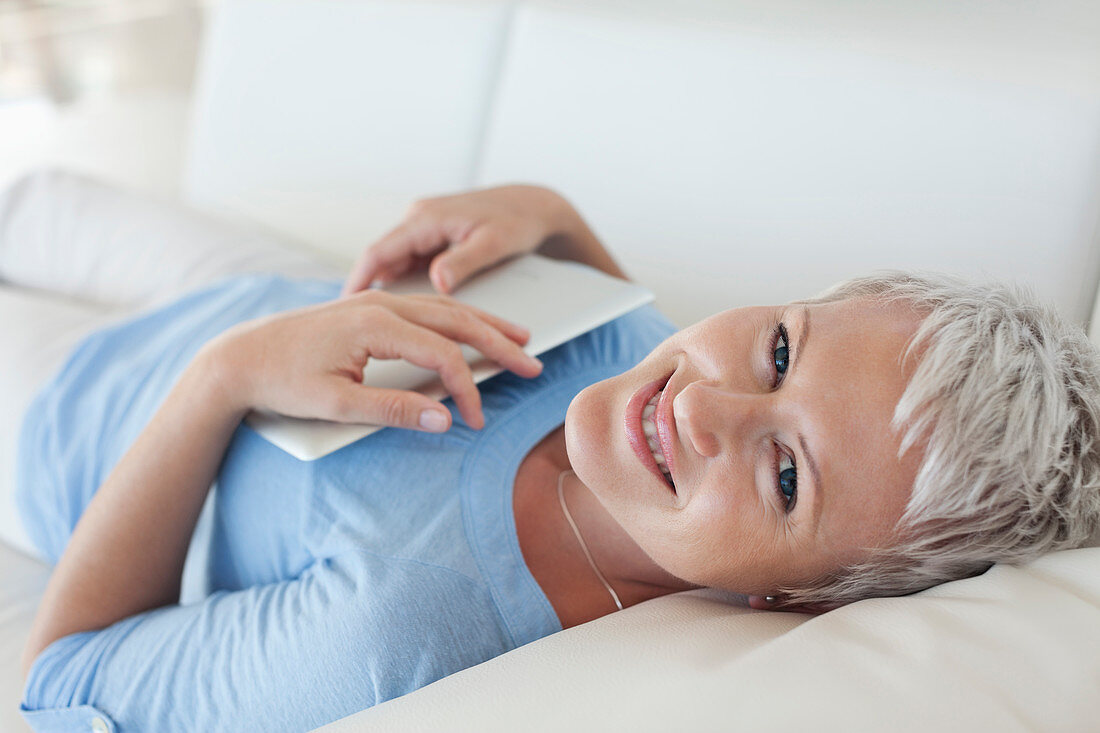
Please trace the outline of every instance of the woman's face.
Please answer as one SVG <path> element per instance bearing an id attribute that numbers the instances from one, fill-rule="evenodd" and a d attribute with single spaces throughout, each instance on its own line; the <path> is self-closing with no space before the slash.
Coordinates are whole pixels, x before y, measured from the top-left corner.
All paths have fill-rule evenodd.
<path id="1" fill-rule="evenodd" d="M 662 568 L 688 582 L 766 596 L 782 585 L 798 585 L 865 556 L 862 548 L 889 544 L 891 530 L 907 502 L 921 456 L 916 448 L 897 458 L 900 439 L 889 425 L 910 373 L 901 366 L 902 353 L 920 318 L 903 304 L 886 306 L 863 299 L 816 305 L 742 308 L 723 312 L 671 336 L 631 370 L 586 388 L 571 403 L 566 420 L 567 447 L 573 469 L 633 540 Z M 671 473 L 674 489 L 663 477 L 644 438 L 638 440 L 643 403 L 663 384 L 655 413 L 658 440 Z"/>

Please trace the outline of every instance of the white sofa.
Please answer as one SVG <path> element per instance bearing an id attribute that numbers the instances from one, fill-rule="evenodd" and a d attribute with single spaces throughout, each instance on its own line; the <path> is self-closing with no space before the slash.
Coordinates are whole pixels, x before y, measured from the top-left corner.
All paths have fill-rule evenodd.
<path id="1" fill-rule="evenodd" d="M 415 197 L 511 181 L 541 182 L 566 193 L 631 274 L 658 293 L 658 304 L 681 326 L 728 306 L 804 297 L 843 277 L 882 267 L 919 267 L 1022 280 L 1082 324 L 1094 310 L 1100 264 L 1100 6 L 1068 0 L 1035 0 L 1008 5 L 932 0 L 880 4 L 799 0 L 537 2 L 381 0 L 224 0 L 215 7 L 204 48 L 181 189 L 187 203 L 277 230 L 344 263 L 391 226 Z M 907 598 L 866 601 L 817 617 L 732 608 L 705 591 L 665 597 L 558 634 L 331 725 L 323 730 L 726 730 L 730 729 L 1079 731 L 1096 728 L 1100 707 L 1100 548 L 1053 553 L 1028 567 L 1004 567 Z M 0 546 L 0 644 L 3 729 L 20 729 L 16 659 L 48 569 Z"/>

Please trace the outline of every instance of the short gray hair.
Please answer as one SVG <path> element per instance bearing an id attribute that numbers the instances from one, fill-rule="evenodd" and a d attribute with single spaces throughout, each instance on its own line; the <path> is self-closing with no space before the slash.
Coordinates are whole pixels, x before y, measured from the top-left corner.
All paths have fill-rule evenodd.
<path id="1" fill-rule="evenodd" d="M 1081 328 L 1068 324 L 1049 307 L 1037 303 L 1032 293 L 1017 285 L 969 283 L 947 275 L 890 271 L 842 282 L 806 303 L 822 303 L 859 298 L 910 304 L 924 318 L 902 356 L 920 360 L 895 409 L 891 426 L 903 436 L 899 455 L 914 447 L 925 449 L 909 501 L 894 529 L 895 543 L 869 549 L 868 559 L 805 586 L 779 589 L 778 605 L 814 602 L 848 602 L 868 597 L 906 595 L 947 581 L 980 574 L 996 562 L 1022 564 L 1050 551 L 1080 546 L 1097 530 L 1100 514 L 1100 356 Z"/>

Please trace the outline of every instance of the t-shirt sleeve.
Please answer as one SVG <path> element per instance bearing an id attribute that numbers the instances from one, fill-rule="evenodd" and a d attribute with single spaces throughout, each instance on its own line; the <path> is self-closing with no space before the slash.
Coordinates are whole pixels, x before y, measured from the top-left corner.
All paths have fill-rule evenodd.
<path id="1" fill-rule="evenodd" d="M 20 710 L 36 731 L 310 730 L 396 695 L 387 687 L 396 678 L 412 689 L 444 674 L 416 657 L 417 648 L 438 646 L 439 618 L 397 607 L 383 608 L 358 590 L 362 585 L 362 569 L 346 555 L 315 562 L 296 579 L 233 592 L 220 591 L 191 606 L 168 606 L 133 616 L 101 630 L 77 633 L 56 640 L 39 654 L 30 670 Z"/>

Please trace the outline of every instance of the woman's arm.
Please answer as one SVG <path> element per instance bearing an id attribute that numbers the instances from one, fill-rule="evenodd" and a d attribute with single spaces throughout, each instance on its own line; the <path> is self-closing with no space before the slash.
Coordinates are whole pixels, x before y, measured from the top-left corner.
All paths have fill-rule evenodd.
<path id="1" fill-rule="evenodd" d="M 151 421 L 88 504 L 49 580 L 23 653 L 21 667 L 25 677 L 35 657 L 54 640 L 76 632 L 102 628 L 128 616 L 177 602 L 183 565 L 195 524 L 228 442 L 246 410 L 230 390 L 214 354 L 205 350 L 190 364 Z"/>
<path id="2" fill-rule="evenodd" d="M 346 280 L 343 292 L 348 295 L 367 288 L 375 281 L 387 283 L 407 273 L 427 266 L 433 286 L 441 293 L 450 293 L 464 281 L 478 272 L 513 256 L 537 251 L 550 257 L 578 261 L 622 279 L 629 279 L 575 209 L 563 196 L 545 187 L 515 184 L 420 200 L 414 203 L 400 224 L 364 250 Z"/>
<path id="3" fill-rule="evenodd" d="M 439 403 L 419 393 L 369 388 L 360 383 L 368 358 L 402 358 L 438 372 L 468 424 L 478 429 L 483 425 L 478 392 L 456 341 L 469 343 L 488 357 L 523 376 L 537 376 L 542 366 L 519 347 L 525 339 L 519 328 L 493 316 L 443 298 L 405 297 L 370 291 L 359 296 L 263 318 L 234 327 L 203 347 L 186 369 L 152 419 L 89 502 L 47 586 L 20 663 L 25 676 L 39 653 L 54 641 L 73 633 L 101 629 L 137 613 L 177 603 L 183 565 L 196 521 L 234 430 L 250 408 L 267 409 L 294 416 L 399 426 L 440 432 L 450 427 L 451 413 Z"/>

